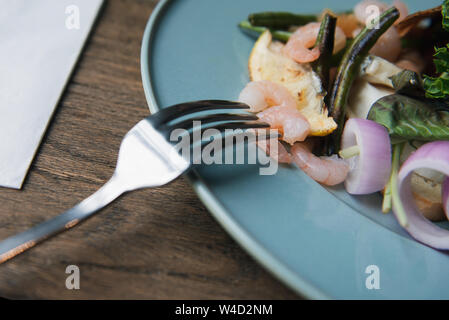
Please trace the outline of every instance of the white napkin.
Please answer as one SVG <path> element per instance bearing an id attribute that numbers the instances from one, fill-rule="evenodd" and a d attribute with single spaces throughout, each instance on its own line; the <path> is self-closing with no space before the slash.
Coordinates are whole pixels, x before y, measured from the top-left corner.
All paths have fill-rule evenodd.
<path id="1" fill-rule="evenodd" d="M 51 117 L 94 22 L 103 0 L 0 0 L 0 186 L 15 188 L 21 188 L 25 176 Z"/>

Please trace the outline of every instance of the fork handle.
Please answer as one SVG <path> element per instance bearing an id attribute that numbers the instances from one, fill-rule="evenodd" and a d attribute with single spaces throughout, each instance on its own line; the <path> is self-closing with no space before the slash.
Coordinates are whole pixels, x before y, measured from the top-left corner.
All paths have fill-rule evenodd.
<path id="1" fill-rule="evenodd" d="M 109 181 L 93 194 L 65 212 L 53 218 L 43 222 L 23 232 L 5 239 L 0 242 L 0 264 L 33 247 L 37 244 L 56 234 L 72 227 L 91 216 L 98 211 L 109 204 L 127 190 L 123 190 L 123 184 L 119 183 L 117 176 L 113 175 Z"/>

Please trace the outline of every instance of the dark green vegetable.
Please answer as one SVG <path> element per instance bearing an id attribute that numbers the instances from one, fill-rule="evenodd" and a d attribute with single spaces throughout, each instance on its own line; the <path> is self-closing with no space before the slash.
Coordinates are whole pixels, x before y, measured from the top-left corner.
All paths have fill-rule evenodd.
<path id="1" fill-rule="evenodd" d="M 379 18 L 379 28 L 371 28 L 365 27 L 354 40 L 350 46 L 346 51 L 339 66 L 330 97 L 330 102 L 329 107 L 330 115 L 334 118 L 337 123 L 338 127 L 330 136 L 331 141 L 327 144 L 328 154 L 337 152 L 339 150 L 340 140 L 344 125 L 346 113 L 345 108 L 350 88 L 360 68 L 361 63 L 379 38 L 399 17 L 399 12 L 394 6 L 383 13 Z"/>
<path id="2" fill-rule="evenodd" d="M 449 0 L 445 0 L 442 5 L 442 24 L 443 28 L 447 31 L 449 31 Z"/>
<path id="3" fill-rule="evenodd" d="M 317 73 L 321 80 L 324 90 L 329 91 L 329 71 L 331 66 L 334 47 L 334 42 L 336 26 L 337 18 L 334 14 L 326 13 L 321 23 L 320 29 L 317 37 L 315 46 L 319 48 L 320 54 L 319 58 L 312 63 L 313 70 Z M 327 101 L 324 102 L 327 104 Z"/>
<path id="4" fill-rule="evenodd" d="M 426 97 L 436 99 L 449 99 L 449 51 L 448 53 L 449 44 L 447 44 L 443 47 L 435 47 L 434 60 L 435 70 L 438 75 L 434 77 L 426 75 L 424 75 L 424 80 L 423 85 L 426 92 Z M 445 0 L 441 7 L 441 12 L 442 20 L 441 25 L 443 31 L 449 31 L 449 0 Z M 442 37 L 438 32 L 438 37 L 444 40 L 446 37 L 447 32 L 443 32 Z M 437 42 L 441 45 L 441 41 Z"/>
<path id="5" fill-rule="evenodd" d="M 259 27 L 251 25 L 250 21 L 244 21 L 240 22 L 238 26 L 246 33 L 253 37 L 257 38 L 260 34 L 269 29 L 265 27 Z M 284 42 L 287 42 L 292 33 L 290 32 L 279 30 L 270 30 L 271 33 L 274 39 Z"/>
<path id="6" fill-rule="evenodd" d="M 436 72 L 440 74 L 438 77 L 432 77 L 424 75 L 424 87 L 426 91 L 426 96 L 429 98 L 441 99 L 445 99 L 449 98 L 449 51 L 448 53 L 449 44 L 445 47 L 439 48 L 435 48 L 434 61 Z"/>
<path id="7" fill-rule="evenodd" d="M 435 100 L 424 99 L 420 99 L 399 94 L 393 94 L 382 98 L 375 102 L 371 108 L 367 118 L 376 122 L 386 127 L 390 135 L 391 139 L 395 142 L 415 140 L 424 141 L 449 140 L 449 110 L 446 104 Z"/>
<path id="8" fill-rule="evenodd" d="M 333 55 L 331 59 L 332 59 L 331 64 L 332 67 L 338 67 L 345 53 L 352 44 L 353 40 L 352 38 L 347 38 L 346 43 L 344 48 Z"/>
<path id="9" fill-rule="evenodd" d="M 425 78 L 424 82 L 426 90 L 426 96 L 430 98 L 432 98 L 439 99 L 437 98 L 445 99 L 449 98 L 449 74 L 448 72 L 444 72 L 438 77 L 433 77 L 425 76 Z"/>
<path id="10" fill-rule="evenodd" d="M 248 21 L 254 26 L 260 26 L 269 28 L 274 29 L 286 29 L 292 26 L 301 26 L 311 22 L 317 22 L 317 15 L 307 15 L 295 14 L 288 12 L 261 12 L 259 13 L 253 13 L 248 16 Z"/>
<path id="11" fill-rule="evenodd" d="M 392 83 L 396 93 L 405 95 L 413 97 L 423 98 L 425 97 L 425 93 L 423 81 L 420 75 L 415 72 L 408 70 L 403 70 L 391 78 Z"/>

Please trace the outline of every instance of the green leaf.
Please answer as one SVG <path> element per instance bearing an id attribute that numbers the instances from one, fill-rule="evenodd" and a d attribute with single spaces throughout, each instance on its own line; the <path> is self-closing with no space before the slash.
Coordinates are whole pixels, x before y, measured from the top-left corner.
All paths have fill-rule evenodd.
<path id="1" fill-rule="evenodd" d="M 445 44 L 447 46 L 439 48 L 435 47 L 434 62 L 436 73 L 440 74 L 439 76 L 435 77 L 424 75 L 424 80 L 423 84 L 426 91 L 426 97 L 434 99 L 449 99 L 449 54 L 448 47 L 449 49 L 449 44 Z M 444 0 L 441 11 L 442 17 L 442 26 L 444 31 L 449 31 L 449 0 Z"/>
<path id="2" fill-rule="evenodd" d="M 442 5 L 442 24 L 443 28 L 447 31 L 449 31 L 449 0 L 445 0 Z"/>
<path id="3" fill-rule="evenodd" d="M 424 74 L 424 80 L 423 84 L 426 91 L 426 97 L 436 99 L 445 99 L 449 98 L 449 54 L 448 47 L 449 49 L 449 44 L 445 47 L 439 48 L 435 48 L 434 61 L 436 72 L 441 74 L 437 77 L 431 77 Z"/>
<path id="4" fill-rule="evenodd" d="M 437 73 L 441 73 L 447 71 L 448 71 L 449 67 L 449 51 L 448 53 L 449 44 L 447 44 L 446 47 L 439 48 L 435 48 L 434 61 Z"/>
<path id="5" fill-rule="evenodd" d="M 372 106 L 368 115 L 368 119 L 376 122 L 386 127 L 393 141 L 395 142 L 415 140 L 424 141 L 449 140 L 449 110 L 447 105 L 441 102 L 415 98 L 398 94 L 393 94 L 380 99 Z"/>
<path id="6" fill-rule="evenodd" d="M 424 76 L 424 86 L 426 90 L 426 97 L 434 99 L 444 99 L 449 98 L 449 73 L 444 72 L 438 77 L 434 77 Z"/>

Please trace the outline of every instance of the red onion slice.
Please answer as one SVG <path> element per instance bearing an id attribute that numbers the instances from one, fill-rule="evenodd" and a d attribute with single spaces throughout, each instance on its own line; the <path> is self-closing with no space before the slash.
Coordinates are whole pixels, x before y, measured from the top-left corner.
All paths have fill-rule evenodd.
<path id="1" fill-rule="evenodd" d="M 438 141 L 425 144 L 412 154 L 406 161 L 401 168 L 398 175 L 398 190 L 400 199 L 409 224 L 405 227 L 412 237 L 425 244 L 438 249 L 449 249 L 449 231 L 439 227 L 425 218 L 420 212 L 413 198 L 411 184 L 411 174 L 418 169 L 425 168 L 435 170 L 449 176 L 449 141 Z M 445 206 L 445 208 L 447 203 L 447 197 L 446 195 Z"/>
<path id="2" fill-rule="evenodd" d="M 391 166 L 391 147 L 389 135 L 387 129 L 383 126 L 373 121 L 364 119 L 354 118 L 350 118 L 346 123 L 342 137 L 342 149 L 347 151 L 349 147 L 358 146 L 359 150 L 359 154 L 350 160 L 355 162 L 345 181 L 345 187 L 348 193 L 353 194 L 368 194 L 382 190 L 388 181 L 390 176 Z"/>

